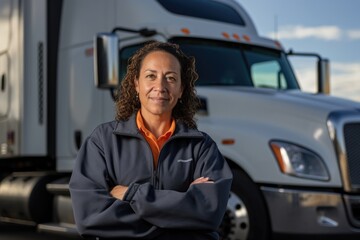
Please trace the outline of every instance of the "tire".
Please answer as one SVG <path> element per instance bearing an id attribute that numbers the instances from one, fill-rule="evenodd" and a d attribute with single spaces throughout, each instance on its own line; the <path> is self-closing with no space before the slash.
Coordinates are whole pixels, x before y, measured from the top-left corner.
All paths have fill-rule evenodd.
<path id="1" fill-rule="evenodd" d="M 269 221 L 267 210 L 261 193 L 258 186 L 241 170 L 237 169 L 233 169 L 233 181 L 226 212 L 219 230 L 220 234 L 222 240 L 266 240 L 271 239 Z"/>

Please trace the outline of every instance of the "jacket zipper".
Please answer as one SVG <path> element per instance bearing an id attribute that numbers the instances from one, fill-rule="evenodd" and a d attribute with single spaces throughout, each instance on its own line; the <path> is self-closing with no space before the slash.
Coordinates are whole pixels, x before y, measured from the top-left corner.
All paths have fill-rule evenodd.
<path id="1" fill-rule="evenodd" d="M 158 189 L 158 182 L 157 178 L 158 180 L 157 171 L 158 173 L 157 169 L 159 166 L 159 160 L 157 165 L 155 169 L 154 164 L 154 159 L 150 145 L 142 135 L 140 136 L 142 137 L 140 137 L 142 141 L 145 141 L 148 147 L 148 149 L 150 152 L 151 157 L 152 161 L 151 164 L 152 168 L 151 166 L 152 172 L 152 184 L 154 188 L 154 189 Z"/>
<path id="2" fill-rule="evenodd" d="M 152 184 L 154 188 L 155 189 L 159 189 L 159 183 L 160 177 L 158 174 L 159 170 L 158 172 L 159 167 L 161 160 L 160 162 L 161 153 L 162 153 L 165 146 L 171 141 L 178 138 L 182 138 L 185 136 L 173 136 L 165 142 L 161 150 L 160 149 L 157 165 L 155 169 L 154 164 L 154 160 L 151 148 L 149 144 L 146 140 L 142 135 L 143 134 L 139 133 L 140 135 L 141 136 L 129 134 L 118 134 L 120 135 L 132 136 L 135 137 L 139 138 L 143 141 L 145 141 L 148 147 L 148 150 L 150 150 L 152 162 L 151 164 L 152 168 Z M 192 136 L 190 137 L 192 138 L 196 138 L 198 137 Z M 119 133 L 115 133 L 117 134 Z"/>
<path id="3" fill-rule="evenodd" d="M 116 134 L 125 136 L 129 136 L 139 138 L 140 140 L 145 142 L 147 146 L 149 151 L 150 151 L 151 158 L 152 160 L 151 165 L 152 177 L 152 181 L 151 181 L 154 188 L 156 189 L 158 188 L 157 173 L 157 169 L 156 169 L 154 167 L 154 160 L 151 148 L 149 144 L 146 140 L 139 131 L 139 135 L 129 134 L 124 134 L 114 133 Z M 158 163 L 157 167 L 158 168 L 159 163 Z"/>

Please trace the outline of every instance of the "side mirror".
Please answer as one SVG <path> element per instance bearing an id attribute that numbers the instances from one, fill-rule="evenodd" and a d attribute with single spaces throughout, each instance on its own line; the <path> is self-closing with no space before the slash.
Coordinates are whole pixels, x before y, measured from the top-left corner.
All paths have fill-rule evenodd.
<path id="1" fill-rule="evenodd" d="M 110 33 L 100 33 L 95 37 L 94 42 L 94 72 L 95 84 L 97 88 L 107 89 L 112 88 L 116 88 L 119 83 L 119 59 L 118 44 L 119 40 L 116 34 Z"/>
<path id="2" fill-rule="evenodd" d="M 296 52 L 294 53 L 291 49 L 287 54 L 287 56 L 294 56 L 309 57 L 313 57 L 317 58 L 317 92 L 320 93 L 326 94 L 330 94 L 330 64 L 328 59 L 322 58 L 319 54 L 315 53 L 304 53 Z"/>
<path id="3" fill-rule="evenodd" d="M 324 59 L 323 58 L 319 59 L 317 64 L 318 66 L 318 91 L 319 93 L 330 94 L 330 64 L 328 59 Z"/>

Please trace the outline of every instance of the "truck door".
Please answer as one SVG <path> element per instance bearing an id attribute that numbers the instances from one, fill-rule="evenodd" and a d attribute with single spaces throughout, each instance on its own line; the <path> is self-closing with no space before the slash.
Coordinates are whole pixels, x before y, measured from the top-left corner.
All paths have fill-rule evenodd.
<path id="1" fill-rule="evenodd" d="M 111 30 L 115 25 L 115 1 L 95 1 L 81 0 L 77 1 L 63 0 L 60 28 L 57 87 L 57 124 L 56 145 L 57 157 L 57 170 L 62 171 L 70 171 L 79 148 L 85 139 L 93 130 L 99 124 L 114 119 L 114 113 L 113 108 L 114 104 L 109 91 L 102 91 L 95 88 L 94 84 L 93 61 L 93 44 L 92 40 L 96 33 Z"/>

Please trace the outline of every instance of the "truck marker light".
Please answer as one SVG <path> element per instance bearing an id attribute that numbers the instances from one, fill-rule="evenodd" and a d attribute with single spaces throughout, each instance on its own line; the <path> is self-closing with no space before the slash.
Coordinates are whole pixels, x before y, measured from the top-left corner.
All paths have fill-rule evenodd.
<path id="1" fill-rule="evenodd" d="M 92 47 L 93 48 L 89 48 L 85 49 L 85 56 L 88 57 L 92 57 L 94 53 L 94 48 Z"/>
<path id="2" fill-rule="evenodd" d="M 244 34 L 243 37 L 244 40 L 248 42 L 252 41 L 251 40 L 251 39 L 248 35 Z"/>
<path id="3" fill-rule="evenodd" d="M 276 47 L 280 49 L 282 49 L 282 46 L 279 41 L 274 41 Z"/>
<path id="4" fill-rule="evenodd" d="M 190 30 L 187 28 L 182 28 L 181 31 L 183 33 L 186 35 L 189 35 L 190 34 Z"/>
<path id="5" fill-rule="evenodd" d="M 229 139 L 231 138 L 227 139 L 222 139 L 221 143 L 224 145 L 231 145 L 235 144 L 235 140 L 233 139 Z"/>
<path id="6" fill-rule="evenodd" d="M 230 35 L 228 33 L 224 32 L 222 33 L 223 37 L 225 37 L 226 39 L 230 39 Z"/>
<path id="7" fill-rule="evenodd" d="M 233 33 L 233 38 L 237 40 L 238 41 L 240 41 L 241 40 L 239 35 L 235 33 L 234 35 Z"/>
<path id="8" fill-rule="evenodd" d="M 283 152 L 284 152 L 281 146 L 278 145 L 274 143 L 272 143 L 270 144 L 273 151 L 275 155 L 276 159 L 278 162 L 280 169 L 283 173 L 285 173 L 287 172 L 286 165 L 284 162 L 283 157 Z"/>

